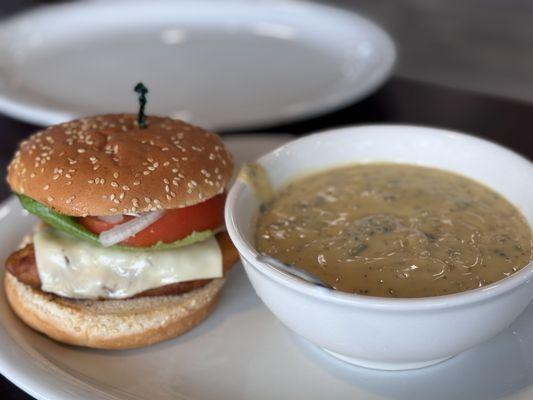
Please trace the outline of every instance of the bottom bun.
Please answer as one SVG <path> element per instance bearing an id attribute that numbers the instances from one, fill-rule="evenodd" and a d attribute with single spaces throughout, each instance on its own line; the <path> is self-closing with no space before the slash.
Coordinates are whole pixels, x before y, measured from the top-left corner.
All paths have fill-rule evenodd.
<path id="1" fill-rule="evenodd" d="M 82 300 L 68 299 L 34 289 L 20 282 L 12 275 L 6 272 L 4 284 L 7 298 L 14 312 L 27 324 L 34 329 L 60 342 L 86 347 L 106 349 L 126 349 L 142 347 L 175 337 L 193 328 L 206 318 L 217 303 L 225 279 L 215 279 L 204 287 L 176 296 L 145 297 L 122 300 Z"/>

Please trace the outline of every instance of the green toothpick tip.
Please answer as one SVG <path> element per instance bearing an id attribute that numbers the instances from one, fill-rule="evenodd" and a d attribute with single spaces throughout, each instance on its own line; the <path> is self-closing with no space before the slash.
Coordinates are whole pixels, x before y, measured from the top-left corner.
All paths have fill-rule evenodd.
<path id="1" fill-rule="evenodd" d="M 137 121 L 140 128 L 145 128 L 147 127 L 145 111 L 145 108 L 147 100 L 146 96 L 148 92 L 147 88 L 142 82 L 138 82 L 134 88 L 134 91 L 139 94 L 139 108 L 138 117 Z"/>

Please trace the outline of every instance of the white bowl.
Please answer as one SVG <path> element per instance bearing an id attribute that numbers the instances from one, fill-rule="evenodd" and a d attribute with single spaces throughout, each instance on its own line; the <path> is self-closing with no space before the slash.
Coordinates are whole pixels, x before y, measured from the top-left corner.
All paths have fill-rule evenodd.
<path id="1" fill-rule="evenodd" d="M 533 297 L 533 263 L 507 278 L 485 287 L 456 294 L 414 299 L 403 299 L 372 297 L 333 291 L 312 285 L 282 273 L 256 260 L 257 251 L 253 247 L 254 217 L 258 210 L 258 203 L 249 187 L 238 180 L 229 192 L 225 212 L 228 231 L 239 252 L 247 274 L 256 292 L 269 309 L 290 329 L 337 357 L 350 363 L 377 369 L 413 369 L 433 364 L 449 358 L 485 341 L 507 327 L 525 308 Z M 533 225 L 533 166 L 531 162 L 496 144 L 470 136 L 445 130 L 412 126 L 375 125 L 344 128 L 322 132 L 293 141 L 262 157 L 258 161 L 267 171 L 275 189 L 300 174 L 349 163 L 387 161 L 436 167 L 465 175 L 489 186 L 503 195 L 521 211 L 529 223 Z"/>

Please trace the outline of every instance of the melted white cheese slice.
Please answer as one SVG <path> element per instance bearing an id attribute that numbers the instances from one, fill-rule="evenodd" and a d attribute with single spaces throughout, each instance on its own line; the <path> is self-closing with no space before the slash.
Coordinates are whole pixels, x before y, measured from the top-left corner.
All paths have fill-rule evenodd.
<path id="1" fill-rule="evenodd" d="M 51 228 L 42 228 L 33 237 L 37 267 L 42 285 L 41 290 L 70 298 L 88 299 L 103 298 L 127 298 L 146 290 L 174 283 L 202 279 L 218 278 L 223 276 L 222 255 L 216 239 L 212 237 L 204 241 L 180 248 L 160 251 L 127 251 L 98 247 Z"/>

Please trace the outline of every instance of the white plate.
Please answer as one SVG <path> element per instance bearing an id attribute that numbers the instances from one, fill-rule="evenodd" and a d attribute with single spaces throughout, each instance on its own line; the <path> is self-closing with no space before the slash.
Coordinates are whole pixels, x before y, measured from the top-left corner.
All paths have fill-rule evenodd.
<path id="1" fill-rule="evenodd" d="M 533 304 L 509 328 L 488 342 L 448 361 L 425 369 L 403 372 L 381 372 L 355 367 L 334 359 L 293 334 L 277 321 L 256 296 L 239 265 L 232 271 L 218 308 L 204 323 L 181 337 L 145 349 L 115 352 L 97 351 L 60 345 L 31 330 L 17 320 L 4 301 L 0 302 L 0 372 L 38 399 L 56 400 L 95 399 L 215 399 L 220 400 L 293 398 L 318 399 L 355 399 L 367 400 L 390 399 L 413 400 L 421 399 L 444 400 L 533 399 Z M 0 258 L 4 259 L 17 245 L 21 237 L 31 229 L 34 219 L 23 215 L 16 199 L 9 199 L 0 209 Z M 242 136 L 225 139 L 240 161 L 252 159 L 282 143 L 287 137 L 264 136 L 259 138 Z M 0 297 L 4 298 L 3 288 Z"/>
<path id="2" fill-rule="evenodd" d="M 153 114 L 177 117 L 215 129 L 239 128 L 283 122 L 334 109 L 367 95 L 389 76 L 395 59 L 394 45 L 386 33 L 368 20 L 349 12 L 322 5 L 293 1 L 278 1 L 193 0 L 187 1 L 123 1 L 85 2 L 40 8 L 15 17 L 0 25 L 0 111 L 30 122 L 47 125 L 82 116 L 113 112 L 137 112 L 137 102 L 132 89 L 136 82 L 143 81 L 150 89 L 148 111 Z"/>

